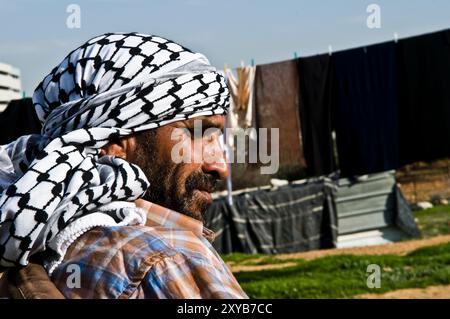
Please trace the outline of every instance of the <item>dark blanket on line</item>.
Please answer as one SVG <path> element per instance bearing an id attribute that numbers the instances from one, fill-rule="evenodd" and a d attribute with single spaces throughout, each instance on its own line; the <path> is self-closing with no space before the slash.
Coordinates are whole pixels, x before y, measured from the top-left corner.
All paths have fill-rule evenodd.
<path id="1" fill-rule="evenodd" d="M 38 133 L 41 131 L 41 124 L 38 119 L 34 108 L 32 102 L 31 98 L 23 98 L 25 99 L 12 100 L 4 111 L 0 115 L 0 145 L 8 144 L 23 135 Z"/>

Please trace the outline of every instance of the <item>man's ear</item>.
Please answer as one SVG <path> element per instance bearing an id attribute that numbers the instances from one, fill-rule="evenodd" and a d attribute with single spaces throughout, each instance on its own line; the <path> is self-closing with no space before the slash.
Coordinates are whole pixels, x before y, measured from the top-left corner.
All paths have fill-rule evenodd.
<path id="1" fill-rule="evenodd" d="M 100 157 L 107 155 L 117 156 L 125 160 L 129 160 L 131 159 L 136 147 L 136 139 L 134 135 L 130 135 L 110 142 L 106 145 L 101 148 L 100 153 Z"/>

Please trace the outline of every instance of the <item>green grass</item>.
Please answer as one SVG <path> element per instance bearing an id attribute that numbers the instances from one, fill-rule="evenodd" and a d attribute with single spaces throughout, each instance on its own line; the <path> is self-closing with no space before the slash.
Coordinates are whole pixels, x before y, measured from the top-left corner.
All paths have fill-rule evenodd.
<path id="1" fill-rule="evenodd" d="M 234 265 L 249 266 L 267 265 L 272 264 L 279 264 L 291 262 L 298 262 L 298 259 L 280 259 L 275 256 L 277 255 L 252 254 L 235 253 L 230 254 L 222 255 L 222 259 L 226 262 Z"/>
<path id="2" fill-rule="evenodd" d="M 439 205 L 429 209 L 414 212 L 414 215 L 417 220 L 417 223 L 421 231 L 423 237 L 427 238 L 439 235 L 450 234 L 450 205 Z"/>
<path id="3" fill-rule="evenodd" d="M 353 256 L 349 255 L 329 256 L 309 261 L 298 259 L 295 266 L 279 269 L 234 273 L 243 288 L 251 298 L 352 298 L 364 293 L 381 293 L 402 288 L 425 287 L 432 285 L 450 284 L 450 243 L 419 249 L 405 256 L 388 255 L 372 256 Z M 369 264 L 378 264 L 381 268 L 381 289 L 368 289 L 366 282 L 368 274 L 366 271 Z"/>
<path id="4" fill-rule="evenodd" d="M 404 288 L 419 288 L 433 285 L 450 284 L 450 243 L 418 249 L 405 256 L 389 255 L 372 256 L 368 255 L 361 256 L 343 255 L 329 256 L 309 261 L 301 259 L 278 259 L 276 255 L 248 254 L 236 253 L 222 256 L 225 261 L 244 266 L 276 264 L 294 262 L 295 266 L 278 269 L 234 273 L 243 288 L 251 298 L 352 298 L 365 293 L 381 293 Z M 450 205 L 440 205 L 430 209 L 413 212 L 424 239 L 438 235 L 450 234 Z M 381 289 L 368 289 L 366 282 L 368 274 L 366 271 L 369 264 L 377 264 L 382 268 Z"/>
<path id="5" fill-rule="evenodd" d="M 262 257 L 266 255 L 260 254 L 254 254 L 236 253 L 232 253 L 230 254 L 225 254 L 221 256 L 224 261 L 227 262 L 237 263 L 241 264 L 245 264 L 250 261 L 261 258 Z"/>

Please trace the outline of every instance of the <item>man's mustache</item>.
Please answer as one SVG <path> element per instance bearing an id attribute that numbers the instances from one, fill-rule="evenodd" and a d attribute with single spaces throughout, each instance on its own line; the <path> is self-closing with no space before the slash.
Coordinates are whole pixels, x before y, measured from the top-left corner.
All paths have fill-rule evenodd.
<path id="1" fill-rule="evenodd" d="M 188 193 L 192 193 L 193 191 L 197 189 L 203 191 L 205 191 L 211 193 L 215 191 L 218 182 L 217 178 L 209 174 L 205 174 L 200 172 L 194 172 L 187 178 L 186 183 L 186 190 Z"/>

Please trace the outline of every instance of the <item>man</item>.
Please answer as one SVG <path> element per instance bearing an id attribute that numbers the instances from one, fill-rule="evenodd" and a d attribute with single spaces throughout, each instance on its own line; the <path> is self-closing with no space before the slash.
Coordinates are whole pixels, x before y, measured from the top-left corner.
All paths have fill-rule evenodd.
<path id="1" fill-rule="evenodd" d="M 41 135 L 28 135 L 0 148 L 0 266 L 5 270 L 30 265 L 22 271 L 10 270 L 9 281 L 22 296 L 36 296 L 28 292 L 24 278 L 43 278 L 42 274 L 31 273 L 41 263 L 55 285 L 65 298 L 247 298 L 225 263 L 209 244 L 215 234 L 203 227 L 202 221 L 216 181 L 227 176 L 227 168 L 217 132 L 223 129 L 229 96 L 224 78 L 216 72 L 205 57 L 163 38 L 135 33 L 110 33 L 92 39 L 70 53 L 38 86 L 33 96 L 33 103 L 43 127 Z M 202 135 L 195 131 L 198 126 L 202 127 Z"/>

